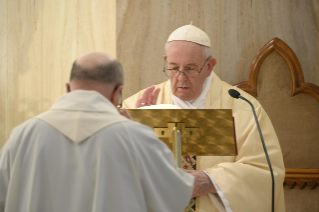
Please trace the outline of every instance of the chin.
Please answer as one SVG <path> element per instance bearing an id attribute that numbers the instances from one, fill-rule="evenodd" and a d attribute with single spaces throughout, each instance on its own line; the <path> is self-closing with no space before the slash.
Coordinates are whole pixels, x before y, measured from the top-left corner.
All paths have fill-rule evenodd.
<path id="1" fill-rule="evenodd" d="M 190 101 L 194 99 L 192 96 L 186 94 L 182 94 L 180 93 L 178 94 L 174 94 L 174 95 L 183 101 Z"/>

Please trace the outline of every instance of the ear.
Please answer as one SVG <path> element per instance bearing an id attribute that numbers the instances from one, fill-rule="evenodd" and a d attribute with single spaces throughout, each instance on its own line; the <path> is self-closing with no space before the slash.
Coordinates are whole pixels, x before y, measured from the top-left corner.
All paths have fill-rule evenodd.
<path id="1" fill-rule="evenodd" d="M 67 93 L 71 92 L 70 84 L 68 83 L 66 83 L 66 89 Z"/>
<path id="2" fill-rule="evenodd" d="M 119 105 L 120 98 L 121 92 L 123 89 L 123 85 L 119 85 L 121 86 L 118 86 L 116 90 L 114 90 L 111 96 L 111 99 L 110 100 L 112 104 L 116 107 Z"/>
<path id="3" fill-rule="evenodd" d="M 217 62 L 215 58 L 210 58 L 207 64 L 208 65 L 207 74 L 208 74 L 207 77 L 210 76 L 211 73 L 213 69 Z"/>
<path id="4" fill-rule="evenodd" d="M 163 55 L 163 58 L 166 63 L 167 61 L 167 56 L 165 55 Z"/>

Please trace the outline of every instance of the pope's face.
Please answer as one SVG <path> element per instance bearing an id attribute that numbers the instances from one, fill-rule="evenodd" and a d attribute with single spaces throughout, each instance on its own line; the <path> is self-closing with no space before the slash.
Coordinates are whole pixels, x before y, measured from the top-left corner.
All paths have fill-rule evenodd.
<path id="1" fill-rule="evenodd" d="M 205 63 L 206 59 L 207 59 L 203 51 L 203 46 L 192 42 L 184 41 L 172 41 L 167 44 L 166 55 L 163 57 L 167 64 L 167 68 L 171 69 L 186 70 L 193 69 L 200 70 L 202 67 L 202 70 L 198 77 L 194 78 L 187 77 L 184 73 L 180 73 L 178 77 L 174 78 L 170 78 L 172 92 L 175 96 L 184 101 L 189 101 L 194 99 L 198 97 L 201 93 L 203 89 L 203 85 L 206 78 L 210 76 L 212 69 L 216 62 L 215 58 L 211 58 L 211 59 Z"/>

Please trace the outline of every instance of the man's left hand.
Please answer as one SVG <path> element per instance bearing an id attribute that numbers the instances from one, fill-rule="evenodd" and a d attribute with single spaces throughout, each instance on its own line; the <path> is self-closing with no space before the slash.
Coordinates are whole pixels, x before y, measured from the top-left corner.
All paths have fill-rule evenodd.
<path id="1" fill-rule="evenodd" d="M 200 170 L 184 170 L 189 173 L 195 177 L 194 182 L 194 186 L 192 196 L 192 198 L 210 193 L 216 193 L 215 187 L 214 186 L 210 179 L 204 171 Z"/>

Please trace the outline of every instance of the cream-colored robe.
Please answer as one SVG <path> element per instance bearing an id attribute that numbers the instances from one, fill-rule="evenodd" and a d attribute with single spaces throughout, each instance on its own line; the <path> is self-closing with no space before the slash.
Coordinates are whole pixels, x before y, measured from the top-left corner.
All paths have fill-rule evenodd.
<path id="1" fill-rule="evenodd" d="M 190 200 L 193 186 L 193 177 L 184 171 L 176 167 L 172 153 L 165 144 L 158 139 L 152 129 L 146 126 L 127 119 L 119 114 L 114 105 L 98 92 L 92 91 L 76 90 L 60 97 L 50 110 L 34 118 L 27 121 L 14 129 L 9 139 L 0 152 L 0 212 L 94 212 L 127 212 L 146 212 L 171 211 L 182 212 Z"/>
<path id="2" fill-rule="evenodd" d="M 235 119 L 235 123 L 238 152 L 237 157 L 229 156 L 202 156 L 197 158 L 197 170 L 205 170 L 210 174 L 224 194 L 230 204 L 231 209 L 235 212 L 267 212 L 271 211 L 271 177 L 264 152 L 250 105 L 246 102 L 240 99 L 235 99 L 229 96 L 228 89 L 237 89 L 241 95 L 251 101 L 254 106 L 256 111 L 274 172 L 275 182 L 275 211 L 280 212 L 285 211 L 284 201 L 283 184 L 285 172 L 282 153 L 280 147 L 275 131 L 268 116 L 258 101 L 248 94 L 243 91 L 220 80 L 215 73 L 207 97 L 205 105 L 205 109 L 232 109 Z M 170 80 L 156 86 L 156 88 L 161 88 L 157 104 L 172 104 L 172 94 Z M 207 194 L 196 199 L 196 212 L 209 212 L 218 211 L 212 200 Z M 135 108 L 135 104 L 137 100 L 143 94 L 143 90 L 124 101 L 124 107 L 129 108 Z"/>

